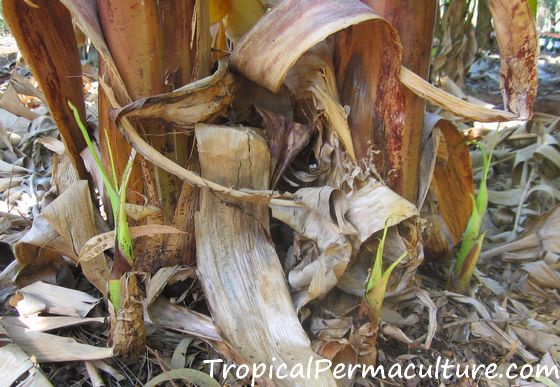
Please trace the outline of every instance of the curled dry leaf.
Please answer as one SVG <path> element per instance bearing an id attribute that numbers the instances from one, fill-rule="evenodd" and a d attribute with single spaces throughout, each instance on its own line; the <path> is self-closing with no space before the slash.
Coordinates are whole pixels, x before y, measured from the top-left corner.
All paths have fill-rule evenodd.
<path id="1" fill-rule="evenodd" d="M 242 40 L 237 45 L 231 57 L 231 63 L 250 79 L 266 87 L 274 92 L 278 91 L 288 72 L 301 56 L 311 48 L 331 35 L 352 25 L 371 20 L 385 22 L 368 7 L 357 1 L 348 1 L 343 4 L 336 1 L 311 1 L 301 2 L 291 0 L 280 3 L 264 16 Z"/>
<path id="2" fill-rule="evenodd" d="M 34 97 L 38 99 L 47 106 L 48 103 L 45 97 L 36 87 L 32 85 L 30 81 L 19 73 L 18 71 L 13 71 L 11 78 L 11 84 L 16 92 L 19 94 L 21 94 Z"/>
<path id="3" fill-rule="evenodd" d="M 291 300 L 278 257 L 269 235 L 268 209 L 264 205 L 239 202 L 227 203 L 211 191 L 202 190 L 200 201 L 200 210 L 196 216 L 196 237 L 198 257 L 198 273 L 215 323 L 226 342 L 245 358 L 271 365 L 286 364 L 290 367 L 317 357 L 311 349 L 309 339 L 300 324 Z M 197 125 L 196 131 L 202 175 L 220 184 L 236 187 L 243 186 L 256 189 L 268 189 L 270 169 L 270 157 L 266 141 L 251 129 L 201 125 Z M 323 373 L 311 385 L 308 379 L 294 378 L 273 381 L 279 385 L 300 385 L 335 386 L 335 381 L 330 373 Z M 221 235 L 217 239 L 212 235 Z"/>
<path id="4" fill-rule="evenodd" d="M 317 78 L 322 73 L 309 70 L 303 79 L 318 86 L 313 92 L 325 106 L 328 120 L 332 123 L 350 155 L 359 160 L 367 156 L 371 140 L 375 149 L 390 149 L 377 156 L 377 164 L 384 175 L 394 169 L 388 184 L 393 188 L 401 186 L 399 173 L 402 162 L 400 153 L 403 119 L 403 99 L 398 77 L 399 72 L 400 48 L 396 31 L 366 5 L 359 1 L 348 1 L 344 2 L 317 0 L 301 2 L 296 0 L 288 0 L 280 3 L 264 16 L 244 37 L 234 49 L 230 62 L 250 79 L 272 91 L 278 91 L 291 68 L 302 58 L 302 65 L 308 60 L 318 60 L 320 56 L 301 58 L 310 49 L 330 36 L 344 29 L 349 29 L 336 36 L 335 50 L 336 64 L 336 86 L 328 72 L 332 58 L 325 57 L 313 66 L 327 76 L 324 81 Z M 350 107 L 348 124 L 333 91 L 339 89 L 341 105 Z M 385 127 L 380 133 L 374 133 L 373 127 Z M 348 125 L 352 130 L 352 142 L 348 138 Z M 362 64 L 366 57 L 377 59 Z M 367 41 L 363 36 L 371 37 Z"/>
<path id="5" fill-rule="evenodd" d="M 288 121 L 286 117 L 271 111 L 257 108 L 265 123 L 266 133 L 270 148 L 272 173 L 271 186 L 274 188 L 290 164 L 297 155 L 307 144 L 312 134 L 312 129 L 310 126 Z"/>
<path id="6" fill-rule="evenodd" d="M 41 312 L 45 313 L 84 318 L 100 300 L 93 297 L 88 294 L 81 291 L 53 285 L 39 281 L 21 288 L 10 301 L 11 305 L 17 308 L 20 316 L 27 317 Z"/>
<path id="7" fill-rule="evenodd" d="M 347 117 L 347 113 L 339 101 L 333 59 L 333 51 L 331 46 L 325 42 L 321 42 L 301 57 L 288 74 L 285 81 L 286 85 L 297 98 L 307 101 L 311 100 L 318 111 L 323 111 L 331 127 L 340 139 L 347 153 L 352 160 L 356 160 L 356 156 Z"/>
<path id="8" fill-rule="evenodd" d="M 65 147 L 63 143 L 59 140 L 53 137 L 47 136 L 40 136 L 42 137 L 38 137 L 35 141 L 41 144 L 51 151 L 59 155 L 63 155 L 65 151 Z"/>
<path id="9" fill-rule="evenodd" d="M 108 232 L 92 237 L 85 243 L 83 245 L 77 257 L 77 262 L 83 264 L 89 262 L 100 254 L 109 249 L 114 248 L 115 244 L 115 231 L 113 230 Z M 184 232 L 172 226 L 152 224 L 153 225 L 149 225 L 130 227 L 129 231 L 132 239 L 157 234 L 180 234 Z"/>
<path id="10" fill-rule="evenodd" d="M 26 282 L 25 277 L 48 267 L 60 267 L 62 255 L 78 263 L 78 253 L 88 240 L 97 234 L 89 189 L 86 181 L 80 180 L 72 185 L 44 209 L 42 213 L 36 217 L 32 227 L 14 247 L 14 252 L 22 268 L 18 276 L 18 281 Z M 109 275 L 107 263 L 103 254 L 95 254 L 87 261 L 80 265 L 85 276 L 102 294 L 106 294 Z"/>
<path id="11" fill-rule="evenodd" d="M 382 230 L 386 225 L 390 227 L 398 224 L 404 220 L 419 214 L 417 207 L 396 193 L 388 187 L 370 178 L 362 187 L 352 192 L 348 195 L 348 209 L 346 216 L 349 222 L 357 229 L 360 242 L 365 242 L 371 235 Z"/>
<path id="12" fill-rule="evenodd" d="M 15 344 L 0 323 L 0 340 L 2 343 L 0 346 L 0 380 L 7 385 L 11 385 L 18 381 L 27 385 L 32 386 L 43 387 L 52 386 L 51 384 L 35 363 L 35 361 Z M 27 377 L 23 376 L 28 373 Z"/>
<path id="13" fill-rule="evenodd" d="M 23 104 L 14 88 L 11 82 L 4 93 L 0 98 L 0 108 L 4 109 L 18 116 L 23 117 L 31 121 L 35 119 L 40 116 L 38 114 L 32 111 Z"/>
<path id="14" fill-rule="evenodd" d="M 435 87 L 406 68 L 401 67 L 399 78 L 403 85 L 422 98 L 458 116 L 482 122 L 510 121 L 520 118 L 516 114 L 502 110 L 492 109 L 470 102 L 463 100 Z"/>
<path id="15" fill-rule="evenodd" d="M 306 188 L 298 190 L 294 195 L 296 200 L 304 206 L 300 208 L 272 207 L 272 216 L 291 226 L 298 233 L 317 244 L 320 255 L 311 261 L 305 260 L 289 272 L 289 285 L 298 290 L 305 290 L 296 297 L 296 306 L 297 310 L 313 299 L 323 296 L 337 285 L 347 268 L 353 249 L 359 249 L 360 245 L 375 233 L 383 229 L 386 225 L 393 226 L 408 218 L 418 214 L 416 207 L 383 184 L 370 179 L 348 195 L 344 195 L 342 191 L 327 186 L 319 188 Z M 346 277 L 343 287 L 348 291 L 354 287 L 351 282 L 359 288 L 355 290 L 360 295 L 364 288 L 365 278 L 356 282 Z M 371 264 L 366 262 L 366 267 L 359 269 L 366 273 Z"/>
<path id="16" fill-rule="evenodd" d="M 291 287 L 301 292 L 296 298 L 295 304 L 297 310 L 310 301 L 318 297 L 322 297 L 336 285 L 340 276 L 344 273 L 349 262 L 352 251 L 352 246 L 348 235 L 357 235 L 357 231 L 344 217 L 348 207 L 348 201 L 342 191 L 329 187 L 304 188 L 297 191 L 295 195 L 296 199 L 303 204 L 304 208 L 272 207 L 272 216 L 290 226 L 297 232 L 316 243 L 320 253 L 312 262 L 303 261 L 297 266 L 291 270 L 288 277 Z M 331 217 L 331 208 L 335 218 Z"/>
<path id="17" fill-rule="evenodd" d="M 232 102 L 235 89 L 235 81 L 233 76 L 227 69 L 227 61 L 221 60 L 218 69 L 213 75 L 188 84 L 172 92 L 141 99 L 112 112 L 112 119 L 117 123 L 122 116 L 149 120 L 160 119 L 179 130 L 193 129 L 195 123 L 211 121 L 224 112 Z"/>
<path id="18" fill-rule="evenodd" d="M 505 106 L 523 120 L 531 118 L 533 105 L 537 92 L 538 81 L 537 74 L 538 42 L 535 24 L 528 2 L 524 0 L 489 0 L 489 6 L 491 11 L 501 58 L 500 73 L 502 92 Z"/>
<path id="19" fill-rule="evenodd" d="M 0 317 L 0 324 L 7 332 L 15 344 L 31 356 L 34 356 L 38 362 L 57 362 L 74 361 L 93 360 L 109 358 L 113 356 L 113 348 L 97 347 L 91 345 L 79 343 L 74 339 L 41 332 L 30 331 L 25 324 L 17 319 L 4 320 Z"/>

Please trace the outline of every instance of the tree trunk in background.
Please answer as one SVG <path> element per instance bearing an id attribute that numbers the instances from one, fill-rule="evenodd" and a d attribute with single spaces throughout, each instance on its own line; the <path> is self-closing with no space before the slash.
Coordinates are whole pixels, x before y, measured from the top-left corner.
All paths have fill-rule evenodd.
<path id="1" fill-rule="evenodd" d="M 493 47 L 491 37 L 493 30 L 492 22 L 492 18 L 488 4 L 488 0 L 479 0 L 477 10 L 476 35 L 477 41 L 477 45 L 479 50 L 491 50 Z"/>
<path id="2" fill-rule="evenodd" d="M 129 92 L 130 97 L 134 100 L 171 91 L 192 81 L 195 48 L 191 48 L 194 1 L 173 0 L 164 2 L 132 0 L 97 0 L 99 17 L 108 46 Z M 140 159 L 131 178 L 130 190 L 137 190 L 140 195 L 130 196 L 129 201 L 144 202 L 141 196 L 146 195 L 148 203 L 161 208 L 161 216 L 148 220 L 149 223 L 173 224 L 193 235 L 195 204 L 198 190 L 186 184 L 163 170 L 142 168 Z M 190 263 L 194 261 L 194 238 L 155 236 L 149 238 L 148 244 L 137 243 L 137 269 L 153 272 L 160 267 L 181 263 Z M 170 133 L 165 124 L 154 120 L 150 122 L 144 121 L 135 123 L 138 129 L 153 146 L 170 159 L 184 167 L 189 163 L 189 157 L 194 151 L 193 136 L 176 132 Z M 106 140 L 103 131 L 107 130 L 109 141 L 116 158 L 117 170 L 121 173 L 127 160 L 130 148 L 109 117 L 109 103 L 100 91 L 99 115 L 104 161 L 108 161 Z M 188 165 L 193 169 L 197 168 L 197 161 Z M 124 104 L 130 101 L 119 101 Z"/>
<path id="3" fill-rule="evenodd" d="M 440 21 L 440 29 L 439 34 L 440 42 L 437 54 L 432 64 L 432 73 L 436 76 L 447 76 L 461 87 L 463 86 L 465 77 L 468 69 L 474 60 L 477 48 L 474 28 L 472 24 L 472 20 L 474 12 L 469 12 L 473 0 L 452 0 L 447 4 Z"/>

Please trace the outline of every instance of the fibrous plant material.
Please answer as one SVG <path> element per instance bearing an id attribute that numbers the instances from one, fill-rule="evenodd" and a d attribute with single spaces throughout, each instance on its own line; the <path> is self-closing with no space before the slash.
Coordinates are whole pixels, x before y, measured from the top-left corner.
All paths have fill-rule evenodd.
<path id="1" fill-rule="evenodd" d="M 304 102 L 314 106 L 319 113 L 323 111 L 328 123 L 339 137 L 344 148 L 350 158 L 356 162 L 356 157 L 352 137 L 348 123 L 346 111 L 339 101 L 333 59 L 333 51 L 331 46 L 326 42 L 321 42 L 301 57 L 288 74 L 285 84 L 296 97 Z"/>
<path id="2" fill-rule="evenodd" d="M 318 359 L 311 349 L 309 340 L 299 322 L 288 291 L 280 261 L 270 240 L 268 208 L 261 204 L 234 202 L 209 190 L 202 190 L 199 210 L 196 217 L 196 234 L 198 257 L 198 273 L 205 292 L 213 319 L 224 339 L 246 359 L 254 359 L 272 365 L 286 363 L 289 368 L 298 363 L 306 363 L 310 357 Z M 200 124 L 195 127 L 203 176 L 226 186 L 251 188 L 263 190 L 269 187 L 270 157 L 266 141 L 250 128 L 235 128 Z M 335 386 L 334 378 L 326 371 L 315 381 L 298 378 L 275 380 L 276 384 L 289 386 L 300 385 Z"/>
<path id="3" fill-rule="evenodd" d="M 357 160 L 368 157 L 369 142 L 388 143 L 386 147 L 379 147 L 385 153 L 377 158 L 386 161 L 384 165 L 379 164 L 379 170 L 385 172 L 394 169 L 390 181 L 397 181 L 400 168 L 400 157 L 394 149 L 400 140 L 402 121 L 402 99 L 398 96 L 400 88 L 398 79 L 399 65 L 395 65 L 400 57 L 398 38 L 393 28 L 359 0 L 342 3 L 335 1 L 312 1 L 300 2 L 291 0 L 281 2 L 262 18 L 235 48 L 231 58 L 231 63 L 250 79 L 273 91 L 278 91 L 288 72 L 307 51 L 330 36 L 353 25 L 359 28 L 353 34 L 345 33 L 338 35 L 334 51 L 335 59 L 334 68 L 341 104 L 350 106 L 349 126 L 352 130 L 352 148 L 348 143 L 343 125 L 339 125 L 337 131 L 352 158 L 354 151 Z M 375 61 L 370 61 L 367 72 L 354 73 L 346 67 L 354 68 L 355 62 L 349 62 L 353 48 L 352 36 L 371 36 L 379 45 L 370 40 L 362 42 L 364 46 L 378 54 Z M 373 127 L 378 124 L 385 127 L 377 140 L 373 138 Z M 373 102 L 383 89 L 383 101 Z M 331 109 L 331 120 L 337 117 L 336 109 Z M 279 19 L 286 28 L 277 28 Z M 357 86 L 363 81 L 365 86 Z M 397 186 L 390 184 L 393 189 Z"/>
<path id="4" fill-rule="evenodd" d="M 293 228 L 297 234 L 299 243 L 294 243 L 294 250 L 301 250 L 305 241 L 311 241 L 318 251 L 318 254 L 311 254 L 297 265 L 290 269 L 288 277 L 290 285 L 298 291 L 294 296 L 295 305 L 297 310 L 314 299 L 324 297 L 337 285 L 346 272 L 352 256 L 358 252 L 362 244 L 373 234 L 383 229 L 386 225 L 393 226 L 418 214 L 415 206 L 381 183 L 370 180 L 363 183 L 357 181 L 355 190 L 345 195 L 342 190 L 327 186 L 303 188 L 294 193 L 296 202 L 301 203 L 302 207 L 280 207 L 272 206 L 272 216 Z"/>

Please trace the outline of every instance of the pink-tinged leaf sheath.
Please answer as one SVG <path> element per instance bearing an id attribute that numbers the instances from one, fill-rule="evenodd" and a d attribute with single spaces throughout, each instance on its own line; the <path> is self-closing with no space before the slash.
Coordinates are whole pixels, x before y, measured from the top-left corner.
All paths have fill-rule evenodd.
<path id="1" fill-rule="evenodd" d="M 3 16 L 16 40 L 20 51 L 31 69 L 48 103 L 51 114 L 56 123 L 68 153 L 81 178 L 86 179 L 88 175 L 80 155 L 86 144 L 67 104 L 67 99 L 73 102 L 83 122 L 85 117 L 85 108 L 82 89 L 82 72 L 78 49 L 73 29 L 71 15 L 59 1 L 43 0 L 33 0 L 34 7 L 28 2 L 17 0 L 3 0 Z"/>

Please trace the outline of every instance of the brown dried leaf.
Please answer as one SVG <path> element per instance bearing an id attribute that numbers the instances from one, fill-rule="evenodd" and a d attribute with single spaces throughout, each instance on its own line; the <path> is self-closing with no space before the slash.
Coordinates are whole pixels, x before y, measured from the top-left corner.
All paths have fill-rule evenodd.
<path id="1" fill-rule="evenodd" d="M 425 122 L 424 146 L 420 170 L 422 184 L 419 189 L 418 198 L 422 206 L 422 215 L 427 219 L 428 224 L 424 231 L 423 238 L 427 256 L 436 257 L 449 255 L 452 247 L 460 241 L 470 216 L 474 194 L 474 183 L 469 151 L 464 137 L 454 126 L 451 122 L 441 119 L 437 116 L 427 114 Z"/>
<path id="2" fill-rule="evenodd" d="M 47 105 L 48 103 L 45 97 L 36 87 L 32 85 L 30 81 L 21 75 L 17 71 L 13 71 L 11 78 L 11 84 L 17 93 L 25 95 L 34 97 L 40 100 L 43 104 Z"/>
<path id="3" fill-rule="evenodd" d="M 331 46 L 324 41 L 314 47 L 301 57 L 298 61 L 292 68 L 285 79 L 285 83 L 292 93 L 305 102 L 313 104 L 318 112 L 324 111 L 325 116 L 331 127 L 340 139 L 346 151 L 351 159 L 355 161 L 356 157 L 352 140 L 352 135 L 348 123 L 346 111 L 339 101 L 333 59 L 333 51 Z"/>
<path id="4" fill-rule="evenodd" d="M 86 172 L 80 156 L 81 151 L 86 148 L 86 143 L 67 103 L 68 99 L 77 107 L 83 122 L 85 118 L 85 106 L 83 100 L 81 68 L 78 49 L 74 35 L 71 15 L 59 1 L 35 0 L 36 7 L 31 7 L 25 2 L 17 0 L 5 0 L 3 4 L 3 15 L 17 41 L 20 50 L 38 81 L 49 105 L 51 114 L 56 123 L 67 150 L 81 178 L 86 178 Z M 47 58 L 49 65 L 44 65 Z"/>
<path id="5" fill-rule="evenodd" d="M 210 122 L 223 113 L 232 102 L 235 89 L 235 81 L 233 76 L 227 69 L 227 62 L 222 60 L 216 72 L 210 76 L 188 84 L 170 93 L 162 94 L 141 99 L 114 111 L 110 114 L 116 123 L 124 116 L 149 120 L 160 119 L 178 130 L 184 131 L 193 128 L 197 122 Z"/>
<path id="6" fill-rule="evenodd" d="M 538 81 L 537 76 L 538 42 L 535 24 L 528 2 L 524 0 L 488 0 L 493 19 L 501 60 L 500 72 L 502 92 L 505 106 L 523 120 L 529 119 L 532 114 L 533 105 L 537 92 Z"/>
<path id="7" fill-rule="evenodd" d="M 87 241 L 97 234 L 91 199 L 87 182 L 82 180 L 75 183 L 47 206 L 39 216 L 35 218 L 32 228 L 25 235 L 14 247 L 14 252 L 21 266 L 21 270 L 18 276 L 18 281 L 25 282 L 25 277 L 30 276 L 35 272 L 49 266 L 59 267 L 63 255 L 77 262 L 78 258 L 78 252 Z M 106 294 L 109 275 L 107 264 L 104 255 L 98 254 L 88 261 L 81 264 L 82 270 L 86 278 L 104 294 Z"/>
<path id="8" fill-rule="evenodd" d="M 213 319 L 226 342 L 244 357 L 254 362 L 275 364 L 280 360 L 290 366 L 318 357 L 311 351 L 309 339 L 300 324 L 291 300 L 279 260 L 269 235 L 268 208 L 261 204 L 252 204 L 239 202 L 227 203 L 210 191 L 204 189 L 201 193 L 200 210 L 196 216 L 196 237 L 198 257 L 198 272 Z M 251 129 L 201 125 L 197 125 L 196 133 L 203 176 L 226 186 L 247 186 L 254 189 L 267 189 L 269 184 L 270 158 L 267 143 Z M 297 386 L 335 386 L 335 381 L 331 374 L 323 373 L 311 385 L 308 379 L 294 378 L 273 381 L 279 385 Z M 217 239 L 212 235 L 221 235 Z"/>
<path id="9" fill-rule="evenodd" d="M 40 136 L 35 140 L 36 142 L 41 144 L 46 147 L 46 148 L 59 155 L 63 155 L 65 151 L 65 147 L 63 143 L 57 139 L 53 137 L 47 136 Z"/>
<path id="10" fill-rule="evenodd" d="M 271 187 L 276 187 L 277 183 L 298 153 L 307 145 L 312 134 L 312 129 L 308 124 L 307 126 L 297 123 L 288 121 L 285 116 L 263 109 L 256 108 L 265 122 L 265 127 L 271 155 L 271 166 L 272 170 Z"/>
<path id="11" fill-rule="evenodd" d="M 127 273 L 121 277 L 121 307 L 117 315 L 111 312 L 111 339 L 115 352 L 126 361 L 136 360 L 146 349 L 146 335 L 143 312 L 143 306 L 142 301 L 143 295 L 138 285 L 138 281 L 135 273 Z"/>
<path id="12" fill-rule="evenodd" d="M 14 88 L 11 82 L 4 93 L 0 98 L 0 108 L 4 109 L 16 115 L 27 119 L 32 121 L 40 115 L 32 111 L 23 104 Z"/>

